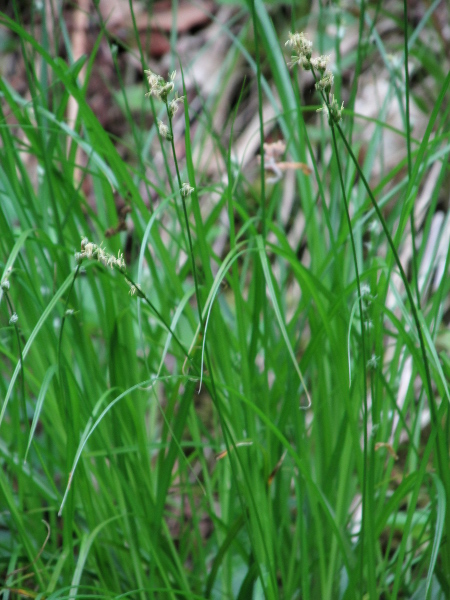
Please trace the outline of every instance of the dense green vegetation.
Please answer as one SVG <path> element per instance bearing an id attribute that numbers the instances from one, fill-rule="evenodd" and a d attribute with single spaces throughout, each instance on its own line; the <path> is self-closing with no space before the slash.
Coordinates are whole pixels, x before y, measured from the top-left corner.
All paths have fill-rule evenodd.
<path id="1" fill-rule="evenodd" d="M 18 17 L 0 16 L 0 23 L 23 60 L 28 90 L 22 96 L 5 78 L 0 81 L 0 569 L 3 598 L 204 598 L 333 600 L 450 598 L 449 341 L 449 197 L 450 107 L 444 43 L 434 34 L 436 2 L 414 23 L 402 7 L 359 4 L 356 12 L 321 7 L 320 15 L 292 8 L 292 22 L 283 23 L 275 3 L 240 4 L 224 33 L 231 42 L 210 97 L 194 97 L 186 82 L 193 65 L 172 60 L 178 76 L 162 81 L 149 74 L 150 92 L 145 77 L 139 90 L 123 83 L 113 39 L 109 46 L 120 84 L 117 99 L 130 133 L 124 142 L 110 136 L 90 106 L 86 92 L 104 30 L 90 56 L 73 62 L 63 13 L 54 14 L 52 24 L 41 14 L 39 35 Z M 242 111 L 250 106 L 259 114 L 261 155 L 267 127 L 286 144 L 287 170 L 270 180 L 268 151 L 256 170 L 242 166 L 233 153 Z M 314 86 L 324 71 L 287 66 L 297 48 L 284 47 L 290 31 L 309 31 L 313 59 L 332 52 L 333 85 Z M 387 81 L 381 110 L 370 118 L 355 111 L 355 100 L 365 92 L 360 79 L 371 63 Z M 248 69 L 220 132 L 213 121 L 239 60 Z M 401 43 L 389 48 L 376 26 L 381 18 L 395 28 Z M 405 150 L 397 161 L 385 156 L 387 133 Z M 213 178 L 204 164 L 211 140 L 218 166 Z M 302 233 L 293 244 L 289 229 L 296 215 L 302 215 Z M 290 218 L 282 214 L 289 181 L 294 187 Z M 417 137 L 409 107 L 416 106 L 424 127 Z M 354 32 L 356 44 L 344 53 L 343 29 Z M 64 41 L 68 57 L 58 57 L 53 29 Z M 75 99 L 76 122 L 68 123 L 66 110 Z M 176 102 L 179 127 L 173 127 L 175 90 L 185 100 Z M 264 123 L 265 105 L 271 106 L 276 117 Z M 392 103 L 402 126 L 388 120 Z M 404 67 L 414 65 L 415 88 Z M 148 68 L 138 45 L 135 58 Z"/>

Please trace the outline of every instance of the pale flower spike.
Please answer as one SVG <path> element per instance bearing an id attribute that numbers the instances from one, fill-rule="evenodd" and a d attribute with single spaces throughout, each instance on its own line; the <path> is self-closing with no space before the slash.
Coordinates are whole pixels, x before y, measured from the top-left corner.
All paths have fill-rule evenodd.
<path id="1" fill-rule="evenodd" d="M 344 103 L 343 101 L 340 108 L 339 105 L 333 94 L 329 103 L 329 107 L 325 102 L 320 109 L 317 109 L 317 112 L 324 112 L 327 116 L 329 124 L 333 125 L 340 122 L 342 118 L 342 113 L 344 109 Z"/>
<path id="2" fill-rule="evenodd" d="M 130 287 L 129 294 L 132 296 L 136 294 L 140 297 L 144 297 L 144 296 L 142 292 L 140 284 L 132 284 L 128 279 L 127 282 Z"/>
<path id="3" fill-rule="evenodd" d="M 365 283 L 360 286 L 361 299 L 362 298 L 372 295 L 371 294 L 371 289 L 369 285 L 370 284 Z"/>
<path id="4" fill-rule="evenodd" d="M 152 95 L 159 99 L 160 97 L 160 91 L 165 82 L 164 82 L 163 78 L 149 70 L 145 70 L 144 73 L 146 74 L 149 87 L 149 92 L 145 94 L 148 97 Z"/>
<path id="5" fill-rule="evenodd" d="M 169 94 L 173 91 L 174 87 L 174 80 L 176 75 L 176 71 L 173 71 L 169 76 L 169 81 L 165 81 L 164 78 L 154 73 L 150 70 L 144 70 L 144 74 L 147 76 L 147 80 L 149 87 L 149 92 L 144 95 L 147 97 L 153 96 L 165 102 L 166 102 Z"/>
<path id="6" fill-rule="evenodd" d="M 330 57 L 329 55 L 323 55 L 316 58 L 312 58 L 311 60 L 311 64 L 313 68 L 321 72 L 322 73 L 324 73 L 327 67 Z"/>
<path id="7" fill-rule="evenodd" d="M 160 76 L 154 73 L 150 70 L 145 70 L 144 72 L 147 77 L 149 87 L 149 91 L 144 95 L 147 97 L 153 96 L 166 104 L 170 122 L 178 110 L 179 104 L 184 102 L 185 97 L 183 96 L 179 97 L 177 92 L 172 100 L 168 103 L 168 96 L 174 89 L 174 81 L 176 77 L 176 71 L 171 72 L 167 81 Z M 158 127 L 161 137 L 170 141 L 173 139 L 172 135 L 168 127 L 160 121 L 158 121 Z"/>
<path id="8" fill-rule="evenodd" d="M 182 186 L 181 190 L 180 188 L 180 193 L 183 198 L 185 198 L 191 195 L 194 190 L 195 189 L 188 184 L 190 183 L 183 183 Z"/>
<path id="9" fill-rule="evenodd" d="M 331 91 L 332 86 L 334 82 L 334 77 L 331 71 L 326 71 L 323 76 L 315 85 L 316 89 L 319 91 L 325 91 L 326 93 L 330 93 Z"/>
<path id="10" fill-rule="evenodd" d="M 176 92 L 175 91 L 175 96 L 173 100 L 171 100 L 168 106 L 168 109 L 170 118 L 174 118 L 173 117 L 178 110 L 178 104 L 184 102 L 184 96 L 178 97 L 178 93 Z"/>
<path id="11" fill-rule="evenodd" d="M 367 367 L 370 369 L 374 369 L 374 370 L 378 368 L 380 357 L 375 355 L 376 354 L 372 354 L 371 358 L 367 361 Z"/>
<path id="12" fill-rule="evenodd" d="M 78 264 L 80 264 L 84 258 L 96 260 L 102 263 L 103 265 L 112 269 L 116 267 L 123 271 L 125 270 L 126 266 L 123 254 L 119 251 L 117 257 L 108 253 L 100 246 L 88 241 L 87 237 L 83 237 L 81 244 L 81 252 L 75 253 L 75 257 Z"/>
<path id="13" fill-rule="evenodd" d="M 167 125 L 166 125 L 160 120 L 158 120 L 158 129 L 160 134 L 162 138 L 167 140 L 170 141 L 172 140 L 172 136 L 169 129 Z"/>
<path id="14" fill-rule="evenodd" d="M 289 38 L 285 45 L 288 46 L 298 53 L 299 56 L 303 56 L 310 60 L 312 52 L 312 47 L 313 43 L 307 38 L 303 32 L 293 34 L 290 32 L 288 33 Z"/>
<path id="15" fill-rule="evenodd" d="M 338 102 L 333 95 L 330 97 L 331 92 L 334 82 L 334 77 L 331 71 L 326 69 L 330 58 L 328 55 L 323 55 L 316 58 L 312 58 L 312 42 L 307 38 L 303 32 L 299 33 L 289 33 L 288 39 L 285 45 L 292 48 L 296 53 L 291 58 L 293 59 L 287 65 L 292 66 L 298 65 L 306 70 L 312 70 L 316 82 L 315 87 L 321 93 L 322 97 L 325 101 L 322 107 L 317 111 L 323 111 L 327 116 L 330 126 L 333 126 L 341 121 L 344 107 L 344 102 L 339 106 Z"/>

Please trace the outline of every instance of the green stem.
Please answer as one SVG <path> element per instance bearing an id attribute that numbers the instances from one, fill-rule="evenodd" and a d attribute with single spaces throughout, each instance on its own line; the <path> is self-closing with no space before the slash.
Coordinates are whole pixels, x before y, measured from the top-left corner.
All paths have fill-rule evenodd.
<path id="1" fill-rule="evenodd" d="M 26 404 L 25 395 L 25 376 L 23 360 L 22 347 L 20 337 L 19 330 L 16 323 L 14 323 L 13 326 L 16 334 L 18 346 L 19 357 L 21 368 L 21 401 L 24 423 L 26 426 L 27 420 Z M 5 297 L 11 316 L 14 314 L 13 306 L 9 297 L 9 293 L 4 292 Z"/>
<path id="2" fill-rule="evenodd" d="M 183 209 L 185 225 L 188 237 L 189 252 L 191 260 L 193 273 L 197 304 L 200 326 L 200 333 L 203 333 L 202 305 L 198 281 L 198 278 L 193 247 L 191 231 L 187 210 L 186 202 L 184 197 L 181 192 L 182 184 L 178 163 L 174 142 L 173 128 L 172 123 L 172 118 L 170 115 L 167 99 L 165 102 L 169 125 L 171 140 L 172 151 L 176 172 L 179 191 Z"/>
<path id="3" fill-rule="evenodd" d="M 411 178 L 412 170 L 411 137 L 410 114 L 409 79 L 409 69 L 408 62 L 409 58 L 408 39 L 408 23 L 407 0 L 404 0 L 404 58 L 405 80 L 405 119 L 406 133 L 407 153 L 408 177 Z M 412 265 L 413 281 L 418 306 L 420 309 L 420 293 L 418 279 L 418 269 L 415 228 L 414 207 L 412 205 L 410 215 L 411 240 L 412 244 Z"/>
<path id="4" fill-rule="evenodd" d="M 190 360 L 189 354 L 169 324 L 167 323 L 162 315 L 151 301 L 138 285 L 133 281 L 129 275 L 120 271 L 130 285 L 136 288 L 137 295 L 143 299 L 161 322 L 173 338 L 181 350 L 184 356 Z"/>
<path id="5" fill-rule="evenodd" d="M 261 195 L 261 229 L 264 242 L 266 237 L 266 217 L 265 194 L 265 171 L 264 140 L 264 131 L 263 108 L 261 76 L 260 53 L 258 39 L 258 24 L 254 0 L 252 0 L 251 4 L 255 43 L 255 57 L 257 81 L 258 101 L 258 112 L 260 128 L 260 173 Z"/>
<path id="6" fill-rule="evenodd" d="M 364 442 L 363 447 L 363 456 L 362 509 L 362 514 L 360 534 L 360 553 L 361 558 L 360 569 L 360 581 L 362 587 L 364 568 L 364 558 L 365 554 L 364 550 L 365 526 L 368 517 L 367 504 L 367 487 L 368 477 L 367 473 L 368 463 L 368 402 L 367 395 L 366 366 L 365 329 L 360 279 L 356 248 L 346 192 L 342 174 L 342 170 L 338 150 L 334 126 L 331 127 L 334 151 L 337 164 L 341 188 L 349 230 L 354 264 L 357 288 L 360 318 L 361 334 L 361 346 L 363 369 L 363 391 L 364 411 L 363 422 L 364 420 L 363 435 Z M 373 572 L 374 562 L 374 558 L 372 550 L 372 544 L 369 544 L 369 555 L 367 563 L 371 572 Z"/>
<path id="7" fill-rule="evenodd" d="M 67 296 L 59 334 L 57 358 L 59 387 L 60 387 L 61 403 L 64 408 L 66 423 L 66 472 L 70 473 L 72 462 L 72 458 L 75 453 L 75 432 L 73 411 L 66 387 L 66 380 L 64 376 L 62 365 L 62 341 L 67 309 L 73 288 L 81 267 L 81 263 L 79 263 L 74 274 Z M 63 526 L 63 545 L 64 549 L 68 554 L 67 565 L 65 566 L 67 577 L 70 573 L 73 569 L 74 564 L 73 541 L 74 509 L 74 494 L 72 493 L 69 499 Z"/>

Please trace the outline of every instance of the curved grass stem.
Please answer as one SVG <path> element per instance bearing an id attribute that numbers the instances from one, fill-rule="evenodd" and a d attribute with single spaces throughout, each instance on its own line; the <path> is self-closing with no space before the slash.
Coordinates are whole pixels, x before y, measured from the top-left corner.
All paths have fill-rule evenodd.
<path id="1" fill-rule="evenodd" d="M 370 514 L 367 509 L 368 499 L 367 489 L 368 479 L 368 411 L 367 380 L 366 371 L 367 367 L 365 341 L 365 328 L 360 276 L 355 242 L 351 220 L 348 201 L 344 183 L 334 127 L 331 127 L 334 153 L 337 164 L 342 195 L 345 206 L 345 210 L 350 236 L 357 288 L 360 318 L 361 336 L 361 348 L 363 371 L 363 395 L 364 411 L 363 420 L 364 424 L 363 431 L 363 478 L 362 487 L 363 491 L 362 496 L 362 513 L 360 535 L 360 555 L 361 559 L 360 564 L 361 574 L 360 581 L 363 582 L 363 573 L 365 561 L 365 536 L 367 519 Z M 369 559 L 366 564 L 374 566 L 372 543 L 369 543 Z M 374 584 L 374 572 L 372 574 L 372 584 Z"/>

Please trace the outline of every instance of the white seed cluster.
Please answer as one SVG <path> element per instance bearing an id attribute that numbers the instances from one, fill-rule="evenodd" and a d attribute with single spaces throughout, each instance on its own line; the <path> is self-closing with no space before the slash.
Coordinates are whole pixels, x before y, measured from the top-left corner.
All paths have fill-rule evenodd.
<path id="1" fill-rule="evenodd" d="M 116 267 L 123 271 L 125 270 L 126 266 L 123 254 L 119 251 L 117 257 L 106 252 L 105 249 L 98 245 L 91 242 L 84 236 L 81 242 L 81 252 L 77 252 L 75 255 L 78 265 L 84 258 L 100 261 L 104 266 L 112 268 Z"/>
<path id="2" fill-rule="evenodd" d="M 1 290 L 6 292 L 10 289 L 10 285 L 9 278 L 13 269 L 10 265 L 4 274 L 4 275 L 1 281 L 0 288 Z"/>
<path id="3" fill-rule="evenodd" d="M 150 70 L 145 70 L 144 72 L 147 77 L 149 88 L 149 92 L 145 94 L 146 97 L 153 96 L 158 99 L 166 102 L 169 94 L 174 88 L 174 81 L 176 74 L 175 70 L 169 74 L 169 80 L 167 81 L 162 77 L 154 73 Z"/>
<path id="4" fill-rule="evenodd" d="M 180 193 L 183 198 L 186 198 L 191 195 L 194 190 L 195 189 L 188 184 L 190 183 L 183 183 L 182 186 L 181 190 L 180 188 Z"/>
<path id="5" fill-rule="evenodd" d="M 169 80 L 167 81 L 160 76 L 154 73 L 150 70 L 145 70 L 149 87 L 149 91 L 146 95 L 147 97 L 152 96 L 162 101 L 166 104 L 170 127 L 166 125 L 163 121 L 158 120 L 158 130 L 161 137 L 169 141 L 173 141 L 172 124 L 172 120 L 179 108 L 180 104 L 184 103 L 185 96 L 179 96 L 176 90 L 173 99 L 168 101 L 168 96 L 174 89 L 174 82 L 176 75 L 176 70 L 169 74 Z M 195 189 L 187 183 L 183 183 L 180 192 L 182 198 L 184 199 L 190 196 Z M 130 294 L 134 295 L 137 291 L 134 285 L 131 285 Z"/>
<path id="6" fill-rule="evenodd" d="M 316 80 L 315 86 L 325 100 L 322 107 L 318 111 L 324 112 L 327 116 L 330 126 L 333 126 L 341 121 L 344 106 L 344 102 L 340 106 L 334 95 L 330 95 L 334 82 L 334 77 L 332 72 L 327 68 L 330 58 L 328 55 L 323 55 L 316 58 L 312 58 L 312 43 L 303 32 L 298 33 L 289 33 L 289 38 L 286 43 L 294 52 L 291 58 L 290 66 L 298 65 L 306 70 L 311 70 Z"/>
<path id="7" fill-rule="evenodd" d="M 329 101 L 329 104 L 323 102 L 323 106 L 319 109 L 317 109 L 317 112 L 324 112 L 328 119 L 329 124 L 332 126 L 338 123 L 342 120 L 342 114 L 344 109 L 344 105 L 343 101 L 340 107 L 338 102 L 332 94 Z"/>
<path id="8" fill-rule="evenodd" d="M 170 94 L 174 89 L 174 82 L 176 75 L 176 70 L 169 74 L 169 78 L 167 81 L 162 77 L 154 73 L 150 70 L 145 70 L 144 72 L 147 77 L 147 81 L 149 86 L 149 92 L 144 95 L 147 97 L 153 96 L 156 98 L 163 101 L 166 105 L 170 121 L 178 110 L 179 104 L 184 102 L 184 96 L 179 96 L 176 91 L 174 97 L 169 103 L 168 98 Z M 173 137 L 170 128 L 159 120 L 158 123 L 158 129 L 162 138 L 172 142 Z"/>
<path id="9" fill-rule="evenodd" d="M 303 32 L 288 33 L 289 38 L 286 43 L 286 45 L 292 48 L 295 54 L 292 55 L 292 59 L 290 66 L 297 64 L 307 69 L 311 69 L 310 64 L 312 52 L 312 47 L 313 43 L 307 38 Z"/>
<path id="10" fill-rule="evenodd" d="M 367 368 L 375 370 L 378 368 L 380 360 L 380 357 L 375 355 L 374 352 L 371 356 L 371 357 L 367 362 Z"/>
<path id="11" fill-rule="evenodd" d="M 162 121 L 158 119 L 158 129 L 161 136 L 164 139 L 171 141 L 173 138 L 167 125 L 162 122 Z"/>
<path id="12" fill-rule="evenodd" d="M 137 294 L 138 297 L 145 298 L 145 296 L 142 291 L 141 288 L 140 284 L 134 284 L 129 280 L 127 278 L 127 282 L 130 287 L 129 294 L 132 296 L 136 294 Z"/>
<path id="13" fill-rule="evenodd" d="M 173 99 L 169 102 L 168 106 L 168 110 L 170 118 L 172 119 L 175 114 L 178 110 L 178 104 L 180 103 L 184 103 L 184 96 L 179 97 L 177 92 L 175 92 L 175 95 Z"/>

